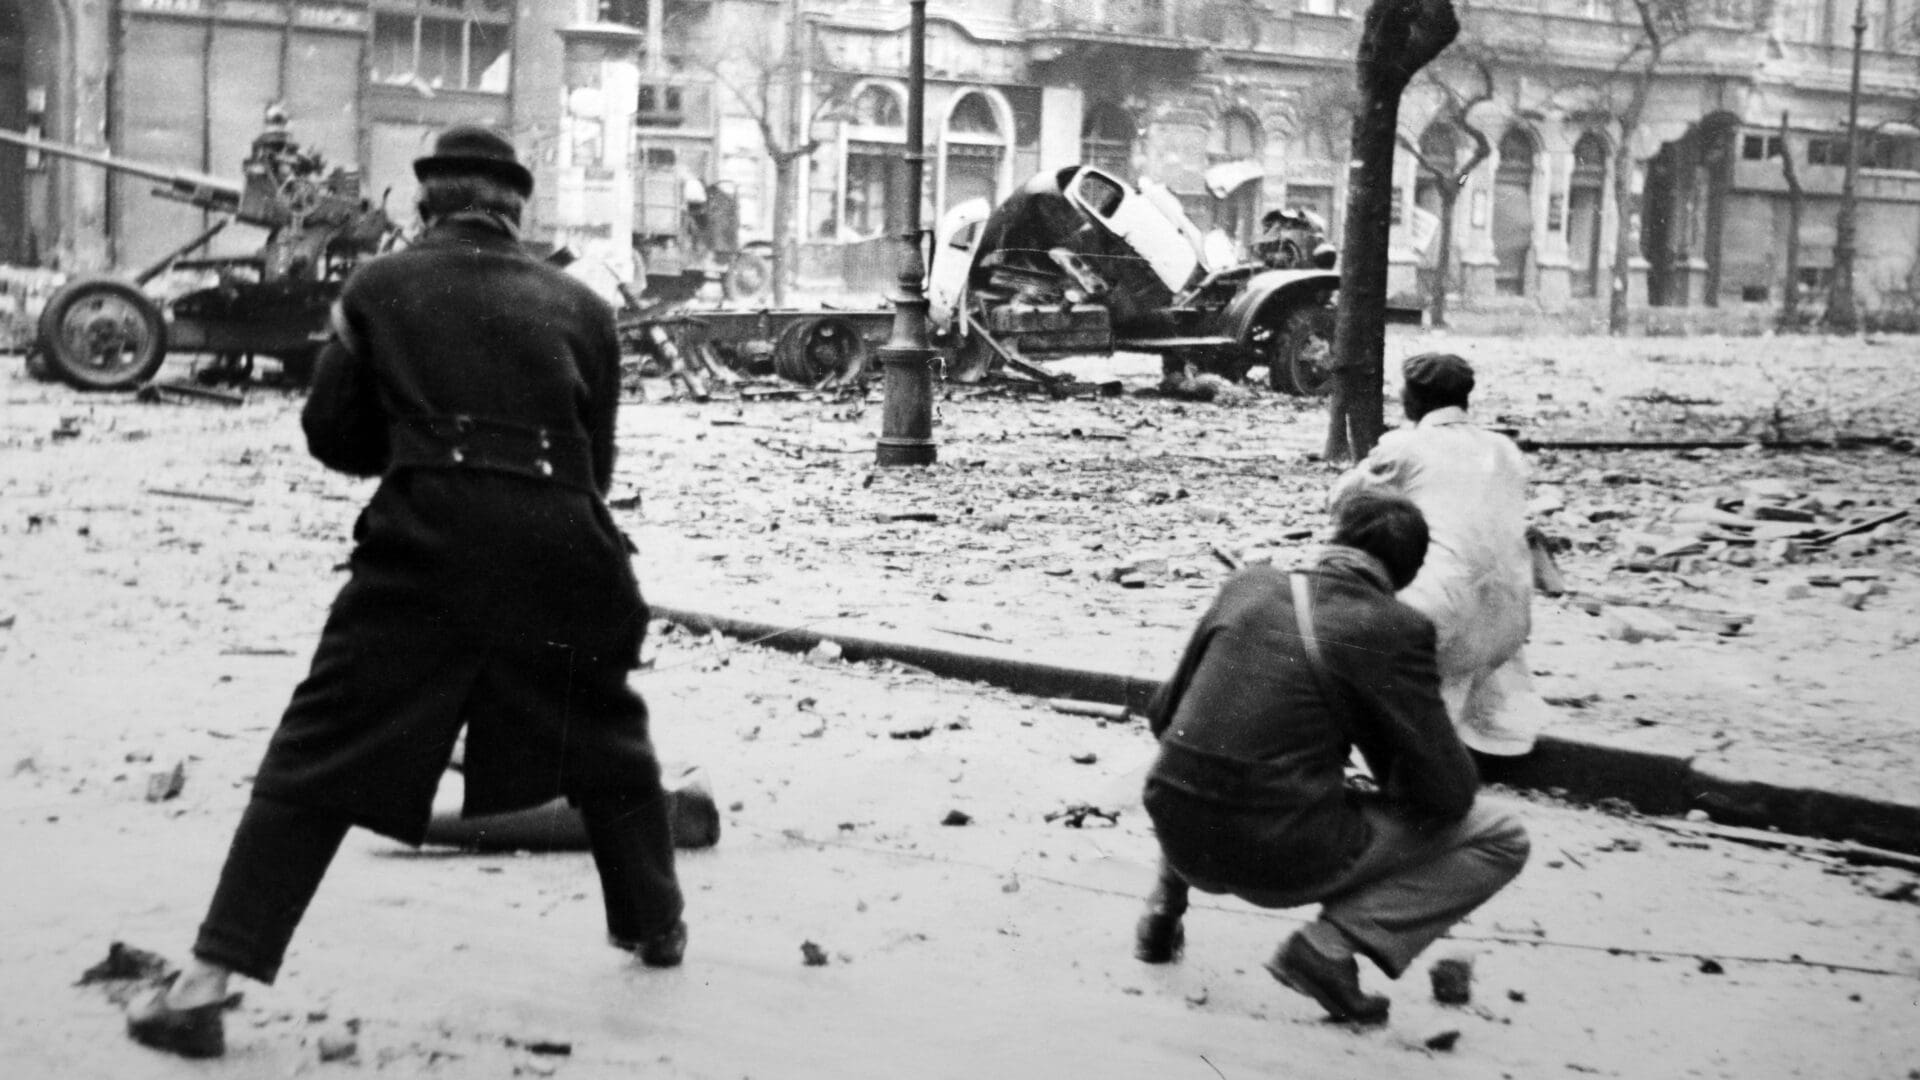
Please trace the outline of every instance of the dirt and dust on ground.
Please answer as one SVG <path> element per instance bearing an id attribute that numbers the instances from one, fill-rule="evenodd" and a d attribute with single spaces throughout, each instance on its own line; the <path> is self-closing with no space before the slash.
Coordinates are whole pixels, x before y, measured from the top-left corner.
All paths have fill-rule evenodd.
<path id="1" fill-rule="evenodd" d="M 1154 850 L 1136 795 L 1146 733 L 892 665 L 808 662 L 657 625 L 638 684 L 654 704 L 662 755 L 706 770 L 724 811 L 721 845 L 682 857 L 694 940 L 684 969 L 649 973 L 604 947 L 588 857 L 419 851 L 356 835 L 320 895 L 277 987 L 244 986 L 223 1064 L 159 1060 L 121 1038 L 114 983 L 72 985 L 119 941 L 181 960 L 267 736 L 314 643 L 368 485 L 326 473 L 303 455 L 296 394 L 255 388 L 242 403 L 140 404 L 12 379 L 0 423 L 0 766 L 0 895 L 12 917 L 0 980 L 7 1071 L 40 1076 L 287 1075 L 341 1067 L 433 1076 L 1292 1076 L 1920 1076 L 1920 970 L 1912 872 L 1724 841 L 1666 823 L 1521 801 L 1535 844 L 1529 871 L 1432 954 L 1475 953 L 1473 1003 L 1435 1005 L 1422 966 L 1396 985 L 1393 1023 L 1366 1034 L 1327 1024 L 1258 965 L 1303 915 L 1209 900 L 1191 915 L 1185 960 L 1165 969 L 1133 962 L 1129 937 Z M 1884 798 L 1917 801 L 1915 558 L 1912 436 L 1920 358 L 1907 340 L 1475 340 L 1404 334 L 1392 354 L 1446 346 L 1477 362 L 1480 414 L 1535 441 L 1871 438 L 1860 448 L 1534 452 L 1539 524 L 1564 542 L 1569 598 L 1538 601 L 1532 662 L 1567 731 L 1702 753 Z M 1156 397 L 1157 363 L 1125 358 L 1076 368 L 1123 393 L 1059 401 L 1003 389 L 955 389 L 939 402 L 940 465 L 921 471 L 872 467 L 879 399 L 791 395 L 697 405 L 657 395 L 624 411 L 615 512 L 640 543 L 642 583 L 658 601 L 1163 675 L 1231 558 L 1301 558 L 1324 523 L 1318 408 L 1255 390 L 1229 406 Z"/>

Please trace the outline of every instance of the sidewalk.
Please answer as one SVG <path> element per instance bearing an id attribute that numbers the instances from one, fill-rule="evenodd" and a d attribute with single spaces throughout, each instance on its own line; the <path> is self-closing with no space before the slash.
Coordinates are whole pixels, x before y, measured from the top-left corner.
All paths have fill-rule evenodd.
<path id="1" fill-rule="evenodd" d="M 1586 800 L 1619 799 L 1648 814 L 1680 814 L 1699 809 L 1718 823 L 1776 829 L 1806 836 L 1852 841 L 1920 855 L 1920 805 L 1794 783 L 1791 777 L 1756 775 L 1707 750 L 1692 754 L 1648 749 L 1563 729 L 1543 734 L 1532 754 L 1503 767 L 1494 779 L 1511 786 Z M 652 600 L 654 616 L 700 632 L 711 632 L 801 654 L 830 642 L 846 661 L 891 660 L 947 678 L 971 680 L 1030 695 L 1123 705 L 1140 715 L 1159 686 L 1160 676 L 1100 660 L 1113 652 L 1094 639 L 1049 640 L 1044 653 L 1029 645 L 984 643 L 961 649 L 936 640 L 936 633 L 869 620 L 834 618 L 796 625 L 773 612 L 740 611 L 710 592 L 698 598 L 669 596 Z M 1164 635 L 1168 653 L 1176 657 L 1184 636 Z"/>

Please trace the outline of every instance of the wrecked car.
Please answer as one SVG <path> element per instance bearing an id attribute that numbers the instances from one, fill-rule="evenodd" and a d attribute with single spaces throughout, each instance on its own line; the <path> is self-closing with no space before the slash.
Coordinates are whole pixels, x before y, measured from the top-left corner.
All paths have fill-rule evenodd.
<path id="1" fill-rule="evenodd" d="M 1148 178 L 1134 186 L 1094 166 L 1076 165 L 1036 175 L 995 209 L 978 199 L 952 208 L 939 223 L 929 275 L 930 318 L 936 339 L 952 356 L 948 378 L 972 382 L 1000 363 L 1025 368 L 1038 361 L 1121 350 L 1159 354 L 1169 375 L 1191 368 L 1237 381 L 1264 364 L 1272 388 L 1289 394 L 1318 395 L 1328 390 L 1337 275 L 1316 219 L 1278 211 L 1269 214 L 1256 263 L 1239 260 L 1223 238 L 1203 236 L 1167 188 Z"/>

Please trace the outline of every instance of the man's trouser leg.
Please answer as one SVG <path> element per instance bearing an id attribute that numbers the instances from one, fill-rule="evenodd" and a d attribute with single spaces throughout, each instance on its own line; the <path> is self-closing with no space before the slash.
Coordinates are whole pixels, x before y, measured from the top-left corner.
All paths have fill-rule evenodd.
<path id="1" fill-rule="evenodd" d="M 1156 885 L 1147 900 L 1145 911 L 1136 925 L 1135 957 L 1148 963 L 1167 963 L 1174 959 L 1184 944 L 1183 916 L 1189 905 L 1189 885 L 1163 856 L 1160 860 Z"/>
<path id="2" fill-rule="evenodd" d="M 672 927 L 682 916 L 684 903 L 676 877 L 667 802 L 656 777 L 651 792 L 592 793 L 575 797 L 586 827 L 593 857 L 601 882 L 609 935 L 623 943 L 643 942 Z"/>
<path id="3" fill-rule="evenodd" d="M 351 824 L 342 816 L 255 795 L 241 817 L 205 921 L 201 925 L 192 953 L 200 959 L 268 984 L 274 981 L 289 943 Z"/>
<path id="4" fill-rule="evenodd" d="M 1376 806 L 1365 810 L 1373 829 L 1373 840 L 1324 902 L 1319 920 L 1336 927 L 1389 976 L 1399 978 L 1423 950 L 1517 875 L 1529 856 L 1529 839 L 1516 817 L 1479 800 L 1462 820 L 1444 825 L 1425 823 Z"/>

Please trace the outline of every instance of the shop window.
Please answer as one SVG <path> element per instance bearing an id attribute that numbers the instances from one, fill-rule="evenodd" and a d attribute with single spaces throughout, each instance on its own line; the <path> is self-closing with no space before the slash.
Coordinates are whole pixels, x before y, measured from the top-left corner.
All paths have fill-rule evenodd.
<path id="1" fill-rule="evenodd" d="M 879 237 L 890 228 L 890 194 L 903 179 L 899 147 L 870 146 L 856 147 L 847 157 L 847 185 L 843 219 L 847 234 L 860 239 Z"/>
<path id="2" fill-rule="evenodd" d="M 512 8 L 499 0 L 375 0 L 372 73 L 375 83 L 418 87 L 430 90 L 463 90 L 505 94 L 509 89 Z"/>

